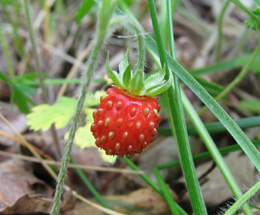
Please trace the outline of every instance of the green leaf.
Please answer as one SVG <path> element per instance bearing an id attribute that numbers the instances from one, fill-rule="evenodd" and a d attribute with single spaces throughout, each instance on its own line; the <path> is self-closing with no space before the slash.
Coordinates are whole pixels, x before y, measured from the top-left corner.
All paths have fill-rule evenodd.
<path id="1" fill-rule="evenodd" d="M 29 107 L 28 103 L 29 101 L 32 105 L 36 105 L 36 103 L 29 97 L 25 94 L 35 93 L 36 90 L 33 88 L 29 86 L 16 81 L 13 81 L 7 77 L 4 73 L 0 71 L 0 79 L 1 79 L 10 85 L 13 89 L 12 88 L 11 100 L 11 104 L 12 106 L 14 101 L 16 103 L 18 108 L 21 112 L 26 114 L 29 113 Z"/>
<path id="2" fill-rule="evenodd" d="M 123 88 L 123 83 L 122 85 L 121 79 L 118 74 L 118 73 L 112 70 L 109 65 L 109 53 L 108 53 L 106 62 L 106 66 L 107 72 L 109 76 L 113 81 L 116 85 L 122 88 Z"/>
<path id="3" fill-rule="evenodd" d="M 0 79 L 11 85 L 12 81 L 2 72 L 0 70 Z"/>
<path id="4" fill-rule="evenodd" d="M 32 113 L 28 114 L 27 117 L 28 120 L 27 125 L 31 127 L 31 129 L 32 129 L 36 131 L 43 129 L 41 130 L 48 130 L 54 122 L 57 128 L 62 128 L 66 126 L 67 125 L 75 110 L 76 102 L 76 100 L 71 98 L 65 97 L 61 97 L 59 101 L 53 105 L 44 104 L 36 106 L 37 107 L 32 108 Z"/>
<path id="5" fill-rule="evenodd" d="M 253 13 L 258 16 L 260 16 L 260 8 L 258 7 L 257 7 L 253 9 Z"/>
<path id="6" fill-rule="evenodd" d="M 192 75 L 197 75 L 215 73 L 220 72 L 224 70 L 228 70 L 236 68 L 242 67 L 248 62 L 252 55 L 250 54 L 251 55 L 247 55 L 240 57 L 235 58 L 231 60 L 224 61 L 218 62 L 214 64 L 197 69 L 193 70 L 189 70 Z M 260 71 L 260 56 L 258 56 L 256 60 L 253 63 L 251 67 L 251 68 L 254 72 L 259 73 Z"/>
<path id="7" fill-rule="evenodd" d="M 90 10 L 94 4 L 96 2 L 93 0 L 83 0 L 80 5 L 78 11 L 78 12 L 75 19 L 76 23 L 79 24 L 82 19 Z"/>
<path id="8" fill-rule="evenodd" d="M 20 111 L 21 112 L 25 114 L 28 114 L 30 111 L 30 109 L 28 105 L 26 96 L 22 93 L 21 92 L 20 90 L 16 90 L 15 87 L 12 92 L 12 95 L 13 99 L 17 106 Z"/>
<path id="9" fill-rule="evenodd" d="M 129 56 L 129 48 L 128 48 L 122 60 L 119 65 L 119 73 L 120 75 L 124 73 L 129 64 L 128 60 Z"/>
<path id="10" fill-rule="evenodd" d="M 44 104 L 36 106 L 37 107 L 32 108 L 32 113 L 31 113 L 26 116 L 28 120 L 27 125 L 31 127 L 31 129 L 36 130 L 48 130 L 54 122 L 57 128 L 62 128 L 66 126 L 74 113 L 77 101 L 74 99 L 67 97 L 61 97 L 59 101 L 53 105 Z M 106 91 L 96 91 L 94 95 L 92 94 L 87 94 L 85 102 L 85 107 L 84 111 L 86 112 L 87 116 L 88 117 L 89 109 L 91 110 L 93 109 L 88 108 L 89 106 L 93 106 L 98 104 L 100 101 L 100 96 L 106 93 L 104 92 Z M 90 118 L 86 119 L 89 120 L 93 117 L 92 116 L 91 114 Z"/>
<path id="11" fill-rule="evenodd" d="M 32 87 L 27 85 L 20 82 L 15 82 L 17 81 L 13 82 L 13 86 L 18 90 L 23 92 L 25 94 L 29 95 L 33 95 L 37 94 L 37 89 L 36 89 Z"/>
<path id="12" fill-rule="evenodd" d="M 131 66 L 130 63 L 125 70 L 122 77 L 123 83 L 126 88 L 129 86 L 130 82 L 131 78 L 132 80 L 132 75 Z"/>
<path id="13" fill-rule="evenodd" d="M 135 95 L 143 95 L 145 92 L 145 88 L 143 80 L 144 78 L 144 73 L 141 71 L 137 71 L 134 75 L 130 82 L 130 84 L 128 88 L 130 93 L 134 94 Z"/>

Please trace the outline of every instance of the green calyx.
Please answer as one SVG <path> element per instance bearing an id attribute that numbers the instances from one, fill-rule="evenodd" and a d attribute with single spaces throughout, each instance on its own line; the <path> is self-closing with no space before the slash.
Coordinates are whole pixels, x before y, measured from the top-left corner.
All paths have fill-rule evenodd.
<path id="1" fill-rule="evenodd" d="M 130 93 L 134 95 L 143 96 L 155 96 L 160 94 L 167 90 L 171 85 L 173 81 L 173 78 L 171 72 L 167 81 L 164 79 L 166 72 L 165 67 L 158 72 L 154 74 L 153 74 L 146 78 L 144 72 L 142 71 L 138 71 L 134 73 L 131 69 L 131 66 L 128 61 L 129 53 L 129 49 L 128 49 L 125 54 L 123 59 L 119 65 L 119 73 L 116 73 L 118 72 L 112 70 L 109 65 L 109 54 L 108 54 L 106 62 L 106 68 L 109 76 L 117 86 L 128 91 Z"/>

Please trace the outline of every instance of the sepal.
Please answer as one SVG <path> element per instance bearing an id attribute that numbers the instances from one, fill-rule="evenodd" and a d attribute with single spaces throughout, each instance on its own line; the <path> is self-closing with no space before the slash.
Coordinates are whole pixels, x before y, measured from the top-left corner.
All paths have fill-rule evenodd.
<path id="1" fill-rule="evenodd" d="M 123 88 L 123 84 L 121 79 L 118 73 L 117 72 L 112 70 L 109 65 L 109 53 L 108 53 L 106 61 L 106 68 L 109 76 L 113 81 L 116 85 L 122 88 Z"/>
<path id="2" fill-rule="evenodd" d="M 143 71 L 137 71 L 133 77 L 130 82 L 130 86 L 129 87 L 131 88 L 128 88 L 129 92 L 134 94 L 135 95 L 144 95 L 145 91 L 144 79 L 144 75 Z"/>
<path id="3" fill-rule="evenodd" d="M 128 88 L 129 85 L 132 78 L 132 73 L 131 66 L 129 63 L 122 75 L 122 81 L 125 87 Z"/>
<path id="4" fill-rule="evenodd" d="M 159 84 L 155 85 L 154 86 L 147 89 L 146 90 L 146 95 L 149 96 L 155 96 L 160 94 L 164 92 L 172 85 L 173 81 L 173 76 L 171 70 L 169 73 L 169 79 L 164 83 Z M 164 65 L 164 68 L 161 70 L 164 71 L 164 75 L 166 74 L 166 70 Z M 156 73 L 158 74 L 161 72 Z"/>
<path id="5" fill-rule="evenodd" d="M 123 74 L 127 68 L 129 64 L 128 60 L 129 58 L 129 50 L 128 48 L 122 60 L 119 65 L 119 74 Z"/>
<path id="6" fill-rule="evenodd" d="M 171 71 L 169 74 L 169 78 L 167 81 L 165 80 L 166 70 L 165 66 L 158 72 L 152 75 L 147 78 L 144 77 L 144 72 L 142 71 L 138 71 L 134 73 L 132 72 L 131 67 L 131 66 L 128 61 L 129 53 L 129 49 L 128 49 L 125 54 L 123 59 L 119 65 L 119 74 L 115 71 L 112 70 L 109 65 L 109 54 L 108 54 L 106 62 L 106 67 L 108 74 L 115 84 L 119 87 L 126 90 L 130 93 L 134 95 L 141 96 L 155 96 L 160 94 L 167 90 L 171 85 L 173 81 L 173 77 Z"/>
<path id="7" fill-rule="evenodd" d="M 153 74 L 147 78 L 144 82 L 146 89 L 148 89 L 160 83 L 161 84 L 164 80 L 165 75 L 166 73 L 166 69 L 164 65 L 163 69 L 160 69 L 160 71 L 154 74 Z"/>

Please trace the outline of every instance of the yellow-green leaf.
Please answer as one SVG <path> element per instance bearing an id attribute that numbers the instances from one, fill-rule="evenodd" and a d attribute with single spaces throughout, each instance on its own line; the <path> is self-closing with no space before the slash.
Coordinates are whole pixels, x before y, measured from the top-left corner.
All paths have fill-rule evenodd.
<path id="1" fill-rule="evenodd" d="M 66 126 L 75 110 L 76 102 L 76 100 L 71 98 L 65 97 L 61 97 L 59 101 L 56 104 L 52 105 L 45 104 L 39 105 L 33 108 L 32 109 L 32 113 L 28 114 L 27 117 L 28 120 L 27 125 L 32 129 L 37 131 L 38 130 L 48 130 L 54 122 L 57 128 L 62 128 Z"/>

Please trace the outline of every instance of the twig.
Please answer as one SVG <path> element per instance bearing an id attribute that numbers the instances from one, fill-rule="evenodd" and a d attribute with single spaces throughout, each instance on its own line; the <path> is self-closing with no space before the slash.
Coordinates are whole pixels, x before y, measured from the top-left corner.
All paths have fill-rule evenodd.
<path id="1" fill-rule="evenodd" d="M 25 142 L 21 139 L 5 132 L 2 130 L 0 130 L 0 135 L 4 137 L 12 140 L 24 146 L 26 146 L 26 143 L 23 143 Z M 43 158 L 44 157 L 49 160 L 55 160 L 52 157 L 46 154 L 36 147 L 32 145 L 32 146 L 36 152 L 40 154 Z"/>
<path id="2" fill-rule="evenodd" d="M 78 165 L 72 164 L 68 164 L 68 167 L 71 168 L 78 168 L 87 170 L 91 170 L 105 172 L 112 172 L 119 173 L 124 174 L 122 173 L 131 174 L 144 174 L 144 172 L 142 171 L 137 171 L 125 169 L 116 168 L 104 167 L 92 166 L 88 165 L 84 165 L 76 164 Z M 40 161 L 36 158 L 31 157 L 17 154 L 12 153 L 8 152 L 0 151 L 0 155 L 6 156 L 13 157 L 24 160 L 40 163 Z M 61 166 L 61 162 L 59 162 L 52 160 L 48 160 L 44 159 L 43 161 L 47 164 L 55 165 L 57 166 Z"/>

